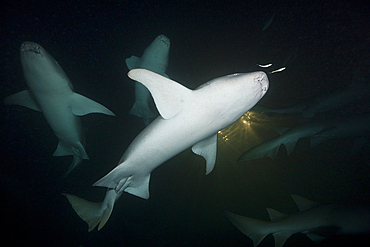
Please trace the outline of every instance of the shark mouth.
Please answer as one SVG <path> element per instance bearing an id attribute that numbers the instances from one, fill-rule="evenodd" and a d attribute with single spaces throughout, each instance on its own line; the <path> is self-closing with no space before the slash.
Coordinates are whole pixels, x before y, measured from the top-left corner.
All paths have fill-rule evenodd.
<path id="1" fill-rule="evenodd" d="M 21 52 L 23 53 L 28 52 L 32 52 L 36 54 L 38 54 L 42 56 L 41 51 L 41 50 L 40 46 L 34 44 L 24 43 L 23 43 L 21 47 Z"/>
<path id="2" fill-rule="evenodd" d="M 168 48 L 170 44 L 170 41 L 166 36 L 162 35 L 158 36 L 158 39 L 164 43 Z"/>

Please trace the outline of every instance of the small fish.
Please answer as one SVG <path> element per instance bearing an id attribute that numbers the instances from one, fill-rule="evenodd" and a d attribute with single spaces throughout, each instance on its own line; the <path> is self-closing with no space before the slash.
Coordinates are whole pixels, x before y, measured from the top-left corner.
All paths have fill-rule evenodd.
<path id="1" fill-rule="evenodd" d="M 270 18 L 265 24 L 263 28 L 263 31 L 267 29 L 271 24 L 276 14 L 276 12 L 274 12 L 274 13 Z"/>
<path id="2" fill-rule="evenodd" d="M 269 74 L 274 74 L 272 73 L 280 72 L 286 69 L 286 67 L 282 67 L 282 68 L 269 72 Z"/>
<path id="3" fill-rule="evenodd" d="M 267 68 L 271 66 L 272 66 L 271 62 L 270 64 L 263 65 L 257 64 L 258 66 L 263 68 Z"/>

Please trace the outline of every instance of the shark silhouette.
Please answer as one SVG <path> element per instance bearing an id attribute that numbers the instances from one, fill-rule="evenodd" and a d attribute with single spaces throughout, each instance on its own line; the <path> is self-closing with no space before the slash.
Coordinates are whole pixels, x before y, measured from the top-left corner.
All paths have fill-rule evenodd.
<path id="1" fill-rule="evenodd" d="M 290 129 L 284 132 L 279 136 L 255 146 L 241 155 L 238 160 L 251 160 L 265 157 L 269 157 L 276 160 L 280 146 L 285 145 L 288 156 L 292 153 L 298 140 L 302 138 L 310 138 L 310 143 L 312 148 L 315 147 L 325 141 L 332 139 L 351 138 L 355 139 L 354 147 L 351 154 L 357 153 L 368 140 L 370 135 L 370 114 L 365 114 L 360 116 L 347 116 L 339 118 L 334 118 L 329 120 L 319 119 L 313 119 L 306 123 Z"/>
<path id="2" fill-rule="evenodd" d="M 226 214 L 230 221 L 244 234 L 252 239 L 254 246 L 257 246 L 267 235 L 272 234 L 275 240 L 275 247 L 281 247 L 292 234 L 299 233 L 306 234 L 310 239 L 316 242 L 322 241 L 326 237 L 330 235 L 341 234 L 365 234 L 370 233 L 370 207 L 363 205 L 337 204 L 318 205 L 318 204 L 302 197 L 295 195 L 291 195 L 299 208 L 300 212 L 289 215 L 284 214 L 273 209 L 267 209 L 272 222 L 242 216 L 226 211 Z"/>

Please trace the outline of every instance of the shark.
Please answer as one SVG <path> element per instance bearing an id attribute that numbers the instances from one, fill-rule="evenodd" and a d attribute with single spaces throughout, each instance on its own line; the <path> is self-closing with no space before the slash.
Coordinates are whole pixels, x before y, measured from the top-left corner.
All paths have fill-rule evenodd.
<path id="1" fill-rule="evenodd" d="M 93 230 L 99 223 L 98 231 L 104 226 L 112 212 L 115 201 L 125 192 L 145 199 L 149 199 L 149 183 L 151 172 L 157 167 L 169 159 L 190 147 L 194 153 L 205 158 L 206 162 L 206 175 L 212 171 L 216 162 L 217 146 L 217 135 L 218 131 L 228 126 L 240 118 L 260 100 L 267 92 L 269 85 L 267 74 L 261 71 L 249 73 L 237 73 L 217 78 L 203 84 L 193 91 L 170 79 L 145 69 L 133 69 L 127 74 L 130 78 L 141 83 L 148 88 L 152 95 L 160 115 L 143 130 L 136 137 L 124 153 L 117 166 L 105 176 L 92 185 L 108 188 L 104 201 L 96 203 L 87 201 L 70 194 L 64 193 L 76 212 L 89 226 L 89 231 Z"/>
<path id="2" fill-rule="evenodd" d="M 265 157 L 269 157 L 273 159 L 277 158 L 280 146 L 283 145 L 286 147 L 287 153 L 289 156 L 295 148 L 296 144 L 299 139 L 306 138 L 310 138 L 310 147 L 313 148 L 328 140 L 350 138 L 354 139 L 354 146 L 351 153 L 353 155 L 359 152 L 364 145 L 369 141 L 370 131 L 370 114 L 364 114 L 359 116 L 343 116 L 330 119 L 331 120 L 323 119 L 313 119 L 308 122 L 287 130 L 283 130 L 281 135 L 258 145 L 243 153 L 238 159 L 238 161 L 245 160 L 251 160 Z"/>
<path id="3" fill-rule="evenodd" d="M 146 69 L 166 77 L 169 78 L 166 72 L 168 65 L 169 54 L 170 48 L 170 39 L 164 35 L 158 35 L 152 42 L 144 51 L 140 59 L 138 56 L 132 56 L 126 59 L 126 64 L 129 70 L 137 68 L 141 68 Z M 142 118 L 147 126 L 154 118 L 158 116 L 157 112 L 151 108 L 152 98 L 147 88 L 139 82 L 135 82 L 135 100 L 134 104 L 129 113 L 138 117 Z"/>
<path id="4" fill-rule="evenodd" d="M 357 104 L 361 104 L 361 102 L 368 102 L 370 93 L 370 84 L 367 78 L 367 73 L 360 69 L 356 69 L 352 81 L 348 86 L 328 92 L 290 106 L 279 108 L 275 108 L 257 105 L 253 108 L 253 112 L 254 111 L 266 114 L 302 114 L 303 117 L 307 118 L 311 118 L 315 116 L 320 113 L 326 113 L 335 110 L 342 109 L 349 105 Z"/>
<path id="5" fill-rule="evenodd" d="M 253 242 L 253 246 L 258 246 L 267 235 L 272 234 L 275 240 L 275 247 L 279 247 L 283 246 L 288 238 L 295 233 L 299 233 L 306 234 L 309 238 L 315 242 L 319 242 L 332 235 L 349 235 L 366 234 L 370 233 L 370 208 L 368 205 L 358 204 L 336 203 L 320 205 L 317 203 L 300 196 L 295 195 L 291 195 L 298 207 L 300 211 L 289 215 L 280 212 L 271 208 L 267 208 L 268 213 L 271 221 L 262 220 L 246 217 L 225 211 L 228 218 L 242 233 L 251 238 Z"/>
<path id="6" fill-rule="evenodd" d="M 318 121 L 311 121 L 305 124 L 300 125 L 296 127 L 283 131 L 281 135 L 272 139 L 262 143 L 252 148 L 241 155 L 238 159 L 238 161 L 245 160 L 250 160 L 257 159 L 265 157 L 269 157 L 273 159 L 277 158 L 280 146 L 283 145 L 286 147 L 288 156 L 292 153 L 299 139 L 306 138 L 311 138 L 316 134 L 324 130 L 329 125 L 324 121 Z"/>
<path id="7" fill-rule="evenodd" d="M 53 155 L 56 156 L 62 156 L 73 155 L 73 160 L 68 170 L 64 175 L 65 176 L 81 163 L 83 159 L 89 159 L 84 147 L 85 140 L 81 122 L 79 117 L 91 113 L 101 113 L 115 117 L 115 114 L 102 105 L 82 95 L 75 93 L 73 86 L 70 80 L 56 60 L 40 45 L 36 43 L 27 41 L 22 43 L 20 50 L 20 57 L 24 76 L 29 89 L 17 93 L 9 96 L 4 99 L 5 105 L 18 105 L 42 112 L 49 125 L 59 140 L 57 148 Z"/>

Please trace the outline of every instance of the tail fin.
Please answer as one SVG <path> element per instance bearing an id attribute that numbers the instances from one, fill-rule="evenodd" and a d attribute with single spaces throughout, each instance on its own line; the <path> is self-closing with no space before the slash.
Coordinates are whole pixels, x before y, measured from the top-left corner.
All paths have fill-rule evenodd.
<path id="1" fill-rule="evenodd" d="M 93 186 L 98 186 L 105 187 L 113 189 L 118 193 L 122 193 L 124 191 L 147 200 L 149 197 L 149 189 L 150 173 L 138 174 L 133 174 L 129 171 L 125 169 L 124 163 L 123 163 L 115 168 L 105 176 L 93 184 Z"/>
<path id="2" fill-rule="evenodd" d="M 99 230 L 105 225 L 109 218 L 112 212 L 115 201 L 120 197 L 121 193 L 117 193 L 113 190 L 108 190 L 106 194 L 105 198 L 103 202 L 91 202 L 70 194 L 62 193 L 62 195 L 66 196 L 68 200 L 79 217 L 87 223 L 89 227 L 88 232 L 92 231 L 99 223 L 98 230 Z"/>
<path id="3" fill-rule="evenodd" d="M 252 239 L 254 247 L 255 246 L 256 246 L 270 233 L 268 225 L 270 222 L 265 221 L 246 217 L 235 214 L 228 211 L 225 211 L 228 218 L 241 232 L 247 236 Z"/>

